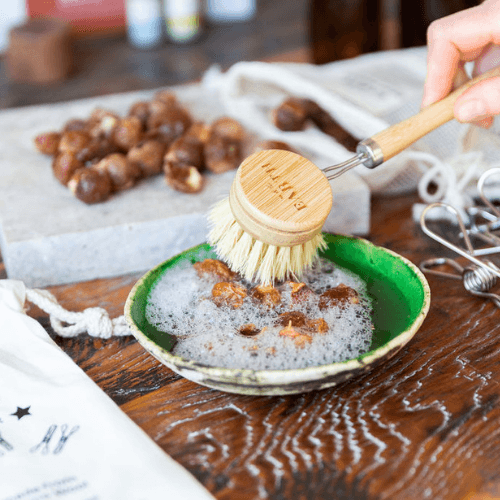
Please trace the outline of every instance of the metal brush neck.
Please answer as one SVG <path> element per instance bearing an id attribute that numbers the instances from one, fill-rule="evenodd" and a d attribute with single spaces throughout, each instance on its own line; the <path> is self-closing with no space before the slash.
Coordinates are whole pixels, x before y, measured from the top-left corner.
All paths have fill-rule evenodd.
<path id="1" fill-rule="evenodd" d="M 381 164 L 384 160 L 382 151 L 378 144 L 371 139 L 367 139 L 360 142 L 357 147 L 357 155 L 342 163 L 337 165 L 330 166 L 322 170 L 325 174 L 332 172 L 325 176 L 329 181 L 336 178 L 355 167 L 362 164 L 369 168 L 373 168 Z"/>
<path id="2" fill-rule="evenodd" d="M 362 161 L 363 165 L 369 168 L 373 168 L 381 164 L 384 160 L 384 156 L 382 150 L 378 144 L 372 139 L 369 138 L 362 141 L 357 145 L 356 152 L 364 156 Z"/>

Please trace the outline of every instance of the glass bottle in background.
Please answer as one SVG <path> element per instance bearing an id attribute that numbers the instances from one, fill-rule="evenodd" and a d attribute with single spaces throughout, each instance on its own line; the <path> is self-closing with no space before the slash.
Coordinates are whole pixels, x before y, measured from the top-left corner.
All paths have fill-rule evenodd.
<path id="1" fill-rule="evenodd" d="M 337 60 L 351 58 L 367 52 L 378 50 L 379 25 L 380 21 L 379 16 L 378 2 L 367 0 L 310 0 L 309 9 L 309 31 L 312 53 L 312 63 L 321 64 Z"/>
<path id="2" fill-rule="evenodd" d="M 156 47 L 162 42 L 163 36 L 163 30 L 162 13 L 160 0 L 126 0 L 126 10 L 127 32 L 129 42 L 134 46 L 141 49 L 150 49 Z"/>
<path id="3" fill-rule="evenodd" d="M 206 7 L 206 12 L 207 20 L 217 22 L 242 22 L 251 20 L 255 17 L 257 8 L 256 5 L 256 0 L 207 0 Z"/>
<path id="4" fill-rule="evenodd" d="M 164 13 L 163 12 L 167 35 L 170 40 L 175 43 L 188 43 L 197 39 L 200 33 L 200 0 L 163 0 Z"/>

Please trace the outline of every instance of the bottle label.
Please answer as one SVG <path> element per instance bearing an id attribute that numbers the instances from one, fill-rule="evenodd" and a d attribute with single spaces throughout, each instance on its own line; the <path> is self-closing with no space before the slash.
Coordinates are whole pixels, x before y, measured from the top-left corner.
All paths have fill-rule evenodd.
<path id="1" fill-rule="evenodd" d="M 165 3 L 165 16 L 167 31 L 172 40 L 181 42 L 190 40 L 198 33 L 200 25 L 199 8 L 199 4 L 198 0 L 183 0 L 179 1 L 173 0 L 167 0 Z"/>
<path id="2" fill-rule="evenodd" d="M 199 27 L 199 19 L 198 15 L 192 15 L 181 17 L 171 18 L 167 20 L 167 31 L 169 35 L 173 39 L 177 41 L 183 41 L 188 40 L 194 36 L 195 36 L 198 31 Z"/>

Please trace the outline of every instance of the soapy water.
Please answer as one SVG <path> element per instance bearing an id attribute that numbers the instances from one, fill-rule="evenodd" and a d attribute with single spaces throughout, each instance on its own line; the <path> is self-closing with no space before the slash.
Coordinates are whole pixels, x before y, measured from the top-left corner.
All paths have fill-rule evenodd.
<path id="1" fill-rule="evenodd" d="M 147 320 L 159 330 L 175 336 L 177 341 L 172 353 L 188 360 L 193 360 L 208 366 L 260 370 L 305 368 L 353 359 L 369 350 L 372 338 L 371 303 L 367 293 L 365 283 L 356 275 L 321 258 L 315 266 L 300 279 L 318 295 L 313 300 L 291 305 L 291 291 L 282 292 L 282 304 L 275 310 L 265 308 L 247 296 L 240 308 L 218 307 L 211 301 L 211 290 L 215 282 L 199 278 L 191 263 L 183 263 L 165 273 L 150 292 L 146 313 Z M 299 347 L 292 338 L 278 334 L 285 327 L 273 324 L 279 314 L 290 310 L 302 312 L 310 319 L 324 318 L 330 328 L 326 333 L 306 332 L 313 338 Z M 320 311 L 317 305 L 319 294 L 342 283 L 356 290 L 359 296 L 359 304 L 348 304 L 343 308 L 336 306 Z M 238 331 L 241 326 L 252 322 L 262 332 L 255 336 L 244 336 Z M 252 285 L 243 282 L 249 290 Z"/>

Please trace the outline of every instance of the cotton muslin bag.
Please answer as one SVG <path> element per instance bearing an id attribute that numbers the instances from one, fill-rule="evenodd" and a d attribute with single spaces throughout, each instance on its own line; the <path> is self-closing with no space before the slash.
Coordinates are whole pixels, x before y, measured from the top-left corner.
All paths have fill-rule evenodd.
<path id="1" fill-rule="evenodd" d="M 34 500 L 62 498 L 66 500 L 129 500 L 164 499 L 201 500 L 213 498 L 192 475 L 165 453 L 132 421 L 119 408 L 53 341 L 38 322 L 25 314 L 26 289 L 22 281 L 0 280 L 0 500 Z"/>

